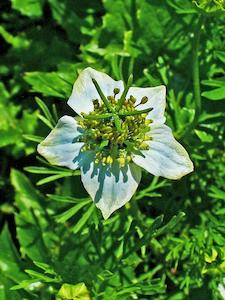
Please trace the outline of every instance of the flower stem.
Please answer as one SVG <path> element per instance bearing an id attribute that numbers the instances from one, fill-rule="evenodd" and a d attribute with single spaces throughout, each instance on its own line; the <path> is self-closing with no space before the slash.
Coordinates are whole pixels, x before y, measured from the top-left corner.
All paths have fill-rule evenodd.
<path id="1" fill-rule="evenodd" d="M 193 45 L 192 58 L 192 65 L 193 63 L 192 70 L 193 90 L 194 97 L 195 103 L 195 112 L 194 117 L 192 123 L 188 126 L 187 126 L 185 131 L 183 132 L 182 136 L 185 136 L 194 129 L 198 122 L 201 112 L 202 105 L 201 96 L 200 80 L 199 69 L 199 54 L 198 56 L 200 40 L 201 29 L 203 22 L 204 18 L 201 14 L 200 16 L 196 26 L 194 33 Z"/>
<path id="2" fill-rule="evenodd" d="M 203 21 L 203 17 L 201 16 L 200 16 L 195 32 L 195 34 L 193 44 L 193 86 L 195 101 L 195 114 L 193 122 L 193 126 L 194 128 L 197 123 L 201 112 L 202 103 L 201 102 L 201 92 L 200 85 L 199 66 L 199 58 L 198 54 L 201 29 Z"/>

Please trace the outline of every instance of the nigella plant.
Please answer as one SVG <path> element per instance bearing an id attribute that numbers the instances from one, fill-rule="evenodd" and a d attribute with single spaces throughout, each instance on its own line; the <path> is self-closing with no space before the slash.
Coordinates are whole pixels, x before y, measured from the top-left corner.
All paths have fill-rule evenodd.
<path id="1" fill-rule="evenodd" d="M 171 179 L 178 179 L 193 171 L 193 165 L 185 149 L 175 139 L 170 128 L 164 124 L 165 120 L 164 114 L 166 102 L 166 91 L 165 86 L 161 86 L 145 88 L 132 87 L 132 76 L 130 76 L 125 87 L 122 81 L 116 81 L 107 75 L 90 68 L 85 68 L 80 74 L 74 85 L 68 104 L 79 116 L 78 117 L 64 116 L 59 120 L 56 126 L 38 147 L 38 152 L 48 160 L 52 165 L 64 166 L 74 170 L 80 168 L 83 185 L 97 206 L 102 212 L 104 218 L 108 218 L 113 212 L 129 201 L 135 192 L 141 179 L 142 168 L 156 176 L 161 176 Z"/>

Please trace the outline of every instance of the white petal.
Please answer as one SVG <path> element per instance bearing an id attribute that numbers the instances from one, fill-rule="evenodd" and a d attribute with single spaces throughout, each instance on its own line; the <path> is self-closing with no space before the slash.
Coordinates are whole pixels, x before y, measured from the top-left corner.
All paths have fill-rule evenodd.
<path id="1" fill-rule="evenodd" d="M 139 110 L 150 108 L 154 109 L 149 113 L 147 118 L 153 120 L 154 124 L 163 124 L 165 121 L 164 113 L 166 104 L 166 87 L 162 85 L 161 86 L 145 88 L 133 87 L 130 88 L 127 95 L 128 99 L 131 95 L 137 99 L 136 105 L 140 103 L 142 98 L 146 96 L 148 97 L 148 101 L 144 104 L 140 104 L 137 108 Z"/>
<path id="2" fill-rule="evenodd" d="M 89 67 L 82 71 L 77 79 L 74 84 L 72 93 L 68 101 L 68 105 L 75 111 L 79 114 L 82 112 L 87 113 L 93 111 L 93 105 L 92 101 L 95 99 L 100 99 L 97 91 L 92 81 L 92 77 L 96 80 L 105 96 L 113 96 L 113 92 L 114 88 L 119 88 L 121 92 L 117 95 L 117 99 L 122 93 L 124 88 L 123 81 L 116 81 L 106 74 L 95 70 Z"/>
<path id="3" fill-rule="evenodd" d="M 150 149 L 142 151 L 143 156 L 139 155 L 134 155 L 133 160 L 136 164 L 140 166 L 146 170 L 150 173 L 156 176 L 160 176 L 171 179 L 178 179 L 187 174 L 193 171 L 193 164 L 189 157 L 189 155 L 181 144 L 177 142 L 173 136 L 171 129 L 165 125 L 161 125 L 157 126 L 152 126 L 149 135 L 154 139 L 148 142 Z"/>
<path id="4" fill-rule="evenodd" d="M 101 211 L 103 215 L 104 219 L 107 219 L 113 212 L 121 207 L 131 199 L 137 188 L 141 178 L 141 168 L 140 168 L 134 164 L 130 164 L 123 168 L 119 168 L 119 165 L 115 163 L 111 167 L 107 166 L 99 165 L 96 166 L 93 162 L 93 157 L 86 157 L 86 161 L 81 168 L 81 177 L 83 184 L 85 188 L 92 198 L 96 205 Z"/>
<path id="5" fill-rule="evenodd" d="M 38 145 L 38 152 L 49 161 L 52 165 L 65 166 L 73 170 L 78 168 L 78 163 L 75 158 L 79 155 L 81 147 L 83 146 L 83 143 L 77 141 L 77 139 L 82 133 L 82 129 L 78 126 L 77 121 L 73 118 L 69 116 L 63 116 L 58 122 L 56 126 L 44 140 Z"/>
<path id="6" fill-rule="evenodd" d="M 220 284 L 218 285 L 218 289 L 220 293 L 222 298 L 225 300 L 225 290 L 224 285 Z"/>

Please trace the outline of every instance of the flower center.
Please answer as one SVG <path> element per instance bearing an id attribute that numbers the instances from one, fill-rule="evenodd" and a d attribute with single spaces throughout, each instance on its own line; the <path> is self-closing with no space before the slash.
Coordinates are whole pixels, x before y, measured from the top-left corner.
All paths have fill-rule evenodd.
<path id="1" fill-rule="evenodd" d="M 82 114 L 83 118 L 78 121 L 79 125 L 84 129 L 84 134 L 80 137 L 80 141 L 85 143 L 81 150 L 82 151 L 92 151 L 96 152 L 95 159 L 96 164 L 102 163 L 104 165 L 108 164 L 110 165 L 117 161 L 120 167 L 123 167 L 132 160 L 132 154 L 140 153 L 140 150 L 148 150 L 150 146 L 145 142 L 152 139 L 149 135 L 149 125 L 153 121 L 147 118 L 146 110 L 137 110 L 137 106 L 144 104 L 148 101 L 148 97 L 143 97 L 141 101 L 138 105 L 135 105 L 136 99 L 132 96 L 124 100 L 118 112 L 116 112 L 118 107 L 118 101 L 115 100 L 116 96 L 119 92 L 119 89 L 114 89 L 114 95 L 107 97 L 108 104 L 114 113 L 109 113 L 109 111 L 105 104 L 97 99 L 93 100 L 94 110 L 88 114 Z"/>

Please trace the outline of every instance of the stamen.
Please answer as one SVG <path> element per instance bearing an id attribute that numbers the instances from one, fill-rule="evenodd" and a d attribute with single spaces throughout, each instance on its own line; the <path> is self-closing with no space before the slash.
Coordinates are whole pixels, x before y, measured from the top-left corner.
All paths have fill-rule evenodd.
<path id="1" fill-rule="evenodd" d="M 115 88 L 112 92 L 114 96 L 102 97 L 102 92 L 97 82 L 93 78 L 93 82 L 102 100 L 102 103 L 97 99 L 93 99 L 94 110 L 88 114 L 82 113 L 83 118 L 80 117 L 79 124 L 84 130 L 84 134 L 80 136 L 79 141 L 85 143 L 81 150 L 82 151 L 93 151 L 96 153 L 95 158 L 95 164 L 101 164 L 110 166 L 115 163 L 119 164 L 119 167 L 122 168 L 130 162 L 131 162 L 133 153 L 141 153 L 142 150 L 148 150 L 150 146 L 148 142 L 152 139 L 150 135 L 150 125 L 153 121 L 147 118 L 148 114 L 153 108 L 137 110 L 135 106 L 136 99 L 131 95 L 127 100 L 125 95 L 124 101 L 121 96 L 122 101 L 121 109 L 118 112 L 118 103 L 116 103 L 115 97 L 119 93 L 119 89 Z M 148 97 L 142 97 L 140 104 L 144 104 L 148 102 Z M 126 87 L 126 94 L 129 88 Z M 106 105 L 110 105 L 110 111 L 108 106 Z"/>

